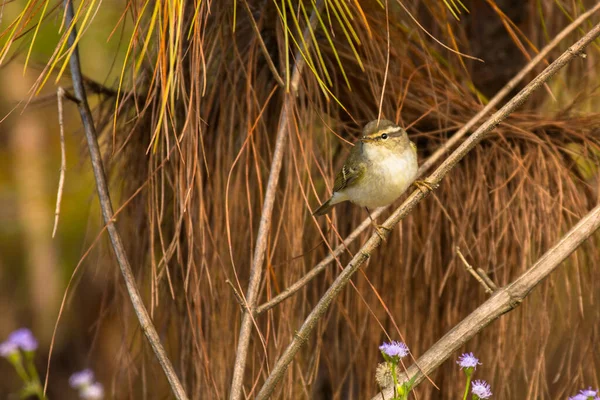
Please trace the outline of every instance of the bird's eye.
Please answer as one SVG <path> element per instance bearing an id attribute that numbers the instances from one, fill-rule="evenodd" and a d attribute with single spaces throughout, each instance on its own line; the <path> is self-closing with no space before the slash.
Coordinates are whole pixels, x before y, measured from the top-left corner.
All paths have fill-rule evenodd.
<path id="1" fill-rule="evenodd" d="M 388 134 L 385 133 L 381 135 L 381 139 L 386 140 L 388 138 Z"/>

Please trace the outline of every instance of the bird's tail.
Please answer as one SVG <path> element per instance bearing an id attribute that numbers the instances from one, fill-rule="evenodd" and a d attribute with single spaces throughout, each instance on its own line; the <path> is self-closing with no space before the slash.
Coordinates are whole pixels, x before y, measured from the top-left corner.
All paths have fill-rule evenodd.
<path id="1" fill-rule="evenodd" d="M 313 212 L 313 215 L 317 216 L 321 216 L 326 214 L 332 209 L 333 205 L 332 203 L 331 205 L 331 198 L 324 203 L 317 209 Z"/>

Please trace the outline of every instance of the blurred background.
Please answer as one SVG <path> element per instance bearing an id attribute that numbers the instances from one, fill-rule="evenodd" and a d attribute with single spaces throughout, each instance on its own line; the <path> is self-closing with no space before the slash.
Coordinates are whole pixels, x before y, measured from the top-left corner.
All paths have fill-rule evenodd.
<path id="1" fill-rule="evenodd" d="M 314 4 L 308 1 L 109 1 L 76 1 L 82 68 L 98 126 L 120 231 L 124 237 L 140 289 L 174 365 L 191 398 L 227 398 L 240 320 L 239 307 L 228 280 L 244 293 L 285 90 L 278 86 L 250 21 L 254 18 L 267 52 L 285 82 L 297 50 Z M 598 157 L 600 153 L 599 40 L 563 70 L 464 159 L 434 194 L 423 201 L 400 225 L 332 305 L 278 387 L 274 398 L 365 399 L 378 393 L 374 377 L 381 341 L 404 337 L 416 358 L 488 297 L 464 268 L 455 251 L 458 245 L 472 265 L 483 268 L 499 286 L 508 284 L 521 274 L 598 202 Z M 319 11 L 322 20 L 308 40 L 307 63 L 294 107 L 261 288 L 261 303 L 281 292 L 314 266 L 367 216 L 363 209 L 347 204 L 338 206 L 331 219 L 312 219 L 310 210 L 329 195 L 334 176 L 364 124 L 379 114 L 406 127 L 422 162 L 460 128 L 542 48 L 573 20 L 597 3 L 593 1 L 532 0 L 444 1 L 328 1 Z M 52 237 L 61 159 L 56 87 L 70 88 L 68 70 L 56 81 L 67 55 L 61 1 L 19 0 L 0 2 L 0 324 L 0 341 L 16 328 L 29 327 L 40 342 L 35 361 L 42 376 L 49 372 L 49 399 L 78 399 L 68 384 L 70 373 L 92 367 L 110 399 L 171 398 L 166 381 L 138 327 L 103 225 L 77 107 L 64 101 L 66 175 L 57 234 Z M 598 239 L 595 235 L 515 311 L 496 321 L 464 347 L 481 358 L 476 378 L 488 380 L 497 399 L 565 399 L 582 387 L 600 387 L 600 281 Z M 249 398 L 340 269 L 335 263 L 294 297 L 256 319 L 263 340 L 254 332 L 244 384 Z M 439 389 L 424 381 L 416 391 L 419 399 L 456 399 L 464 386 L 455 355 L 430 376 Z M 567 37 L 522 83 L 521 87 L 600 21 L 598 12 Z M 10 398 L 20 390 L 19 379 L 8 362 L 0 361 L 0 399 Z M 348 250 L 354 254 L 371 233 L 368 229 Z M 60 314 L 49 371 L 47 366 L 52 335 Z M 351 257 L 347 252 L 338 260 L 343 267 Z"/>

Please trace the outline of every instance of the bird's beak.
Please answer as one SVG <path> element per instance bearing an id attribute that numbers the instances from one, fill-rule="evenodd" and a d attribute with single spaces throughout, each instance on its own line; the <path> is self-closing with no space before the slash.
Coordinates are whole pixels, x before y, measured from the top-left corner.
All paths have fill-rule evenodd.
<path id="1" fill-rule="evenodd" d="M 366 136 L 363 136 L 361 139 L 362 142 L 372 142 L 373 140 L 373 139 Z"/>

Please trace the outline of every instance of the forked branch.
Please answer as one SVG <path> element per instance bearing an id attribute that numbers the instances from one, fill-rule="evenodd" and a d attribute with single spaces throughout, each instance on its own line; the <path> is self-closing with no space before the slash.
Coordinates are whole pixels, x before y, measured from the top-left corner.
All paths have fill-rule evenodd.
<path id="1" fill-rule="evenodd" d="M 568 63 L 578 56 L 587 45 L 600 35 L 600 23 L 591 29 L 583 38 L 573 45 L 499 110 L 495 113 L 485 122 L 450 155 L 426 180 L 432 187 L 436 187 L 449 171 L 494 128 L 525 102 L 528 97 Z M 268 399 L 297 352 L 308 339 L 310 334 L 333 300 L 345 286 L 352 276 L 365 261 L 369 258 L 371 253 L 380 245 L 382 240 L 379 235 L 373 234 L 338 276 L 326 292 L 298 330 L 293 339 L 274 366 L 257 396 L 257 399 Z M 419 189 L 414 191 L 408 198 L 385 222 L 383 226 L 390 230 L 412 210 L 428 193 Z"/>
<path id="2" fill-rule="evenodd" d="M 74 93 L 84 129 L 88 147 L 104 222 L 106 226 L 114 252 L 122 273 L 132 305 L 135 311 L 141 328 L 149 342 L 168 380 L 175 398 L 179 400 L 187 400 L 187 396 L 160 341 L 160 339 L 142 300 L 124 247 L 119 233 L 114 223 L 114 215 L 100 150 L 97 139 L 97 134 L 92 115 L 87 98 L 82 76 L 77 45 L 75 43 L 77 34 L 74 26 L 68 38 L 68 46 L 76 46 L 69 61 Z M 73 0 L 64 0 L 63 3 L 66 9 L 66 24 L 68 29 L 74 22 Z"/>

